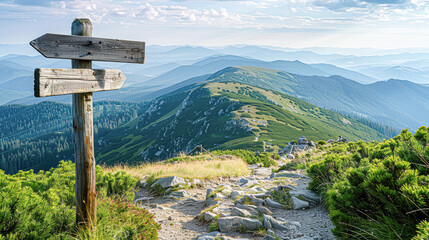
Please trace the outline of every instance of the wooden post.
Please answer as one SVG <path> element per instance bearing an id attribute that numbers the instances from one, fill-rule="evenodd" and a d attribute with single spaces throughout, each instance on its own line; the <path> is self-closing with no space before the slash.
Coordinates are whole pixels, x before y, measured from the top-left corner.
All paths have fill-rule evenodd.
<path id="1" fill-rule="evenodd" d="M 78 226 L 84 226 L 90 228 L 96 224 L 96 203 L 95 180 L 95 166 L 96 164 L 94 154 L 93 116 L 93 109 L 92 92 L 85 93 L 73 94 L 72 104 L 73 112 L 73 125 L 75 149 L 76 179 L 76 183 L 75 187 L 76 193 L 76 222 Z M 92 25 L 89 19 L 74 19 L 71 31 L 72 35 L 88 36 L 92 36 Z M 84 68 L 88 69 L 92 68 L 92 62 L 88 60 L 72 60 L 72 68 Z"/>

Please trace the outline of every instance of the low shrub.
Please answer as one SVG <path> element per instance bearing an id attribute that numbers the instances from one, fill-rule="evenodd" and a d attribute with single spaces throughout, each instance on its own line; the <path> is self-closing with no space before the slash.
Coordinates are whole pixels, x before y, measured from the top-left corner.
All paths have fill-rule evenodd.
<path id="1" fill-rule="evenodd" d="M 340 237 L 348 239 L 427 239 L 429 228 L 426 221 L 429 201 L 428 171 L 429 151 L 429 129 L 423 126 L 413 136 L 408 130 L 404 130 L 395 138 L 378 143 L 374 142 L 366 143 L 362 142 L 343 144 L 334 144 L 326 149 L 326 153 L 323 160 L 311 164 L 307 171 L 312 180 L 309 188 L 323 195 L 332 220 L 335 226 L 334 234 Z"/>
<path id="2" fill-rule="evenodd" d="M 8 175 L 0 170 L 0 239 L 110 239 L 121 236 L 115 239 L 157 239 L 157 232 L 160 226 L 153 221 L 153 216 L 144 209 L 135 207 L 127 202 L 121 201 L 129 198 L 133 198 L 132 189 L 137 181 L 125 173 L 106 174 L 97 166 L 96 177 L 99 181 L 97 185 L 97 202 L 97 227 L 92 231 L 76 231 L 75 218 L 75 168 L 73 163 L 62 161 L 57 167 L 45 172 L 41 171 L 36 174 L 31 171 L 21 171 L 14 175 Z"/>

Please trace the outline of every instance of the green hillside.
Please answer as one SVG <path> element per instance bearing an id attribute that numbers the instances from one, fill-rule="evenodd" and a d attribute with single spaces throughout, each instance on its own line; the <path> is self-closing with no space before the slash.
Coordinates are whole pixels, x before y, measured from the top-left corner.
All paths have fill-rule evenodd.
<path id="1" fill-rule="evenodd" d="M 98 163 L 134 163 L 151 160 L 165 159 L 183 151 L 188 151 L 200 144 L 209 149 L 227 149 L 242 148 L 254 150 L 263 150 L 265 145 L 267 151 L 275 151 L 292 140 L 304 136 L 312 140 L 324 140 L 337 137 L 342 135 L 351 140 L 363 140 L 367 141 L 383 139 L 385 136 L 377 131 L 343 115 L 319 108 L 303 101 L 279 92 L 264 89 L 240 83 L 228 82 L 211 82 L 183 91 L 178 91 L 157 99 L 152 102 L 143 115 L 124 126 L 114 130 L 105 136 L 106 140 L 109 144 L 101 149 L 97 157 Z"/>
<path id="2" fill-rule="evenodd" d="M 19 170 L 32 169 L 37 170 L 47 170 L 52 167 L 57 165 L 60 160 L 69 160 L 73 159 L 74 147 L 73 142 L 71 110 L 72 105 L 52 102 L 44 102 L 37 104 L 28 106 L 22 105 L 10 105 L 0 106 L 0 168 L 7 173 L 15 173 Z M 96 150 L 102 147 L 105 143 L 102 136 L 111 129 L 118 127 L 138 117 L 143 111 L 145 103 L 109 102 L 94 102 L 94 118 L 95 146 Z"/>
<path id="3" fill-rule="evenodd" d="M 323 77 L 321 76 L 302 76 L 268 68 L 241 66 L 239 67 L 228 67 L 216 73 L 209 77 L 208 81 L 231 81 L 243 83 L 279 91 L 298 98 L 322 108 L 331 109 L 353 115 L 369 118 L 373 120 L 399 129 L 406 128 L 416 129 L 425 124 L 429 116 L 429 88 L 424 86 L 407 81 L 395 80 L 391 80 L 368 85 L 363 85 L 354 81 L 338 76 Z"/>

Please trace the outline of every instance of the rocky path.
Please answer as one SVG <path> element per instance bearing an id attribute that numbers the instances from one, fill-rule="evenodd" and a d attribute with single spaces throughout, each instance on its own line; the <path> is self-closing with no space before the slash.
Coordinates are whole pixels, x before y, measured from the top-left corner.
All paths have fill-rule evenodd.
<path id="1" fill-rule="evenodd" d="M 306 175 L 296 171 L 284 171 L 272 175 L 270 168 L 261 168 L 255 165 L 249 167 L 253 168 L 253 175 L 244 178 L 231 178 L 206 181 L 195 180 L 191 182 L 182 178 L 172 177 L 158 180 L 152 186 L 159 184 L 166 188 L 176 185 L 182 187 L 191 186 L 197 187 L 176 191 L 164 196 L 149 198 L 150 185 L 136 194 L 137 204 L 146 208 L 155 215 L 157 221 L 163 226 L 159 234 L 159 239 L 171 240 L 188 239 L 208 240 L 213 239 L 285 239 L 308 240 L 326 240 L 335 239 L 330 230 L 334 227 L 327 213 L 320 204 L 320 198 L 314 193 L 306 189 L 310 180 Z"/>

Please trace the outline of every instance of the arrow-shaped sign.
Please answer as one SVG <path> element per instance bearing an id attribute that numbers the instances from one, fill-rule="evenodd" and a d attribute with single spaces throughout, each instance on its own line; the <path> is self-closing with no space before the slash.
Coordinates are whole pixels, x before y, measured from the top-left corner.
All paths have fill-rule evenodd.
<path id="1" fill-rule="evenodd" d="M 30 42 L 30 45 L 38 51 L 44 56 L 48 58 L 73 59 L 80 60 L 109 61 L 116 62 L 139 63 L 144 63 L 145 53 L 145 42 L 111 39 L 80 36 L 70 35 L 50 34 L 46 34 Z"/>
<path id="2" fill-rule="evenodd" d="M 70 94 L 114 90 L 120 89 L 125 80 L 125 77 L 121 70 L 113 69 L 100 70 L 96 69 L 62 69 L 38 68 L 35 71 L 35 78 L 34 93 L 36 97 L 41 97 Z"/>

